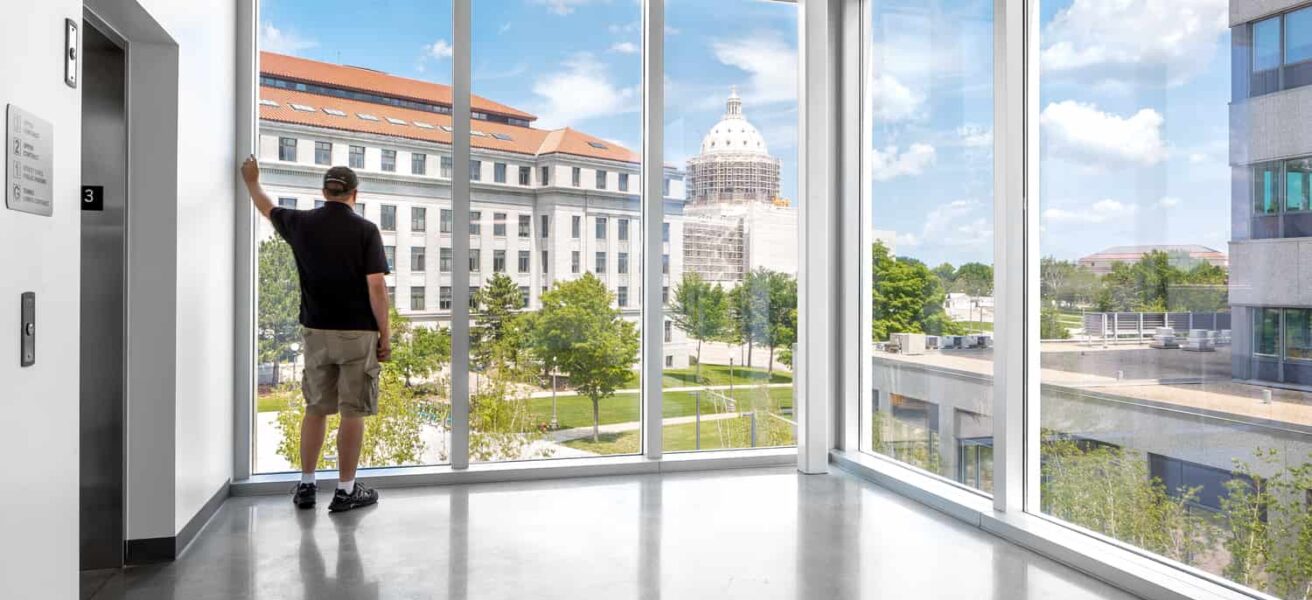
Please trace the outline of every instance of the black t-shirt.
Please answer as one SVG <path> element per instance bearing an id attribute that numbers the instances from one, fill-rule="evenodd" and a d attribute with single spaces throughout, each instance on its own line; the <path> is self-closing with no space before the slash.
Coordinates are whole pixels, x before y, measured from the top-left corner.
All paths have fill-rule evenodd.
<path id="1" fill-rule="evenodd" d="M 269 215 L 275 230 L 291 245 L 299 274 L 301 293 L 300 323 L 306 327 L 330 330 L 378 331 L 378 327 L 369 298 L 367 275 L 389 272 L 380 234 L 376 226 L 354 212 L 351 206 L 340 202 L 326 202 L 322 207 L 308 211 L 274 208 Z"/>

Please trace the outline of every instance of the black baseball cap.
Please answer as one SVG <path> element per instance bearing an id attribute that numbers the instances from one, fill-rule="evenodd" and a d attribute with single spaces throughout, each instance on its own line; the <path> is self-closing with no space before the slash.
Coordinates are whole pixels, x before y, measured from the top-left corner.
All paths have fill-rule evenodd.
<path id="1" fill-rule="evenodd" d="M 323 186 L 325 190 L 338 194 L 347 193 L 356 190 L 359 184 L 357 175 L 353 170 L 347 167 L 339 166 L 330 168 L 325 174 Z"/>

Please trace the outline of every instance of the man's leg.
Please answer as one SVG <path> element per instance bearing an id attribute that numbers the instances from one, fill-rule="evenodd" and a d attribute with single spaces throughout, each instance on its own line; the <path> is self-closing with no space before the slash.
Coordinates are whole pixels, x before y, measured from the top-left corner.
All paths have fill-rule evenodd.
<path id="1" fill-rule="evenodd" d="M 365 426 L 364 417 L 342 415 L 337 440 L 339 472 L 339 480 L 345 482 L 354 482 L 360 456 Z"/>
<path id="2" fill-rule="evenodd" d="M 317 415 L 307 412 L 303 417 L 301 426 L 300 447 L 300 453 L 303 475 L 313 476 L 317 466 L 325 438 L 327 426 L 327 415 Z"/>

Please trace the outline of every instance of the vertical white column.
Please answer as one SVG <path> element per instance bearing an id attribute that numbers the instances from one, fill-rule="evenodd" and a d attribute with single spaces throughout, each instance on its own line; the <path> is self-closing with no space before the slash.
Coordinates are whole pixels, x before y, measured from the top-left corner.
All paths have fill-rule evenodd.
<path id="1" fill-rule="evenodd" d="M 452 423 L 450 451 L 450 464 L 453 469 L 467 469 L 469 462 L 469 272 L 470 170 L 471 110 L 470 106 L 471 76 L 471 0 L 453 0 L 453 88 L 452 199 L 453 221 L 452 241 L 453 249 L 451 331 L 452 335 L 451 417 Z"/>
<path id="2" fill-rule="evenodd" d="M 849 1 L 842 4 L 841 69 L 842 146 L 841 159 L 841 243 L 841 321 L 852 325 L 841 330 L 841 369 L 844 376 L 840 402 L 833 416 L 838 425 L 833 443 L 835 448 L 854 452 L 860 449 L 861 407 L 870 367 L 869 345 L 871 294 L 862 290 L 869 290 L 871 267 L 869 202 L 868 177 L 865 169 L 867 154 L 863 149 L 871 147 L 871 113 L 864 103 L 873 95 L 864 93 L 870 67 L 870 36 L 865 34 L 872 2 Z"/>
<path id="3" fill-rule="evenodd" d="M 839 58 L 838 52 L 841 0 L 817 0 L 803 3 L 799 17 L 800 38 L 799 117 L 799 189 L 801 193 L 801 254 L 799 264 L 799 367 L 795 381 L 798 416 L 798 468 L 805 473 L 824 473 L 828 471 L 828 455 L 834 435 L 833 404 L 840 402 L 839 319 L 839 250 L 838 161 L 839 135 L 837 131 Z"/>
<path id="4" fill-rule="evenodd" d="M 255 325 L 258 289 L 255 283 L 255 214 L 244 183 L 234 173 L 235 203 L 235 236 L 234 361 L 233 480 L 249 479 L 252 471 L 252 456 L 255 385 L 254 369 L 255 351 Z M 259 0 L 244 0 L 237 3 L 236 86 L 236 115 L 235 164 L 239 164 L 249 155 L 257 155 L 258 126 L 257 99 L 258 57 L 256 43 Z"/>
<path id="5" fill-rule="evenodd" d="M 643 435 L 645 456 L 658 460 L 662 455 L 662 420 L 663 336 L 664 308 L 662 299 L 663 273 L 664 172 L 663 153 L 664 100 L 663 93 L 664 71 L 663 52 L 664 30 L 664 0 L 644 0 L 643 7 L 643 145 L 641 172 L 642 187 L 643 253 L 642 334 L 641 352 Z"/>

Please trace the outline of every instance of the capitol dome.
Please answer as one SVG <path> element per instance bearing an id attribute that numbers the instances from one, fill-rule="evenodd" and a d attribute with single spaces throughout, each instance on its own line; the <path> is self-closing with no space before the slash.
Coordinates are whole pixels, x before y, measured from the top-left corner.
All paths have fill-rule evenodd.
<path id="1" fill-rule="evenodd" d="M 701 147 L 701 153 L 706 154 L 725 152 L 744 152 L 767 155 L 768 150 L 764 139 L 753 125 L 743 115 L 741 99 L 734 87 L 727 102 L 727 108 L 724 117 L 704 136 Z"/>

